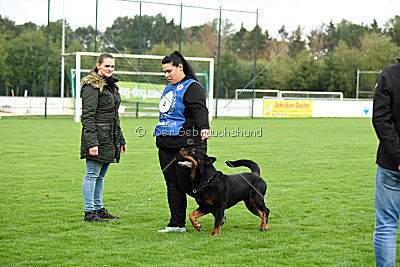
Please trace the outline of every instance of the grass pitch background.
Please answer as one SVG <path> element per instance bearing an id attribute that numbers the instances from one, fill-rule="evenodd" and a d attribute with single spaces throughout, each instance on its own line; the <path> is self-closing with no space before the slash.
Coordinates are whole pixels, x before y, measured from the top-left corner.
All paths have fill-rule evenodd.
<path id="1" fill-rule="evenodd" d="M 259 232 L 260 219 L 251 214 L 242 202 L 227 211 L 227 221 L 218 237 L 210 237 L 214 219 L 210 214 L 199 219 L 204 231 L 198 233 L 187 220 L 187 234 L 159 234 L 156 230 L 165 227 L 169 219 L 165 182 L 161 174 L 154 139 L 151 135 L 156 118 L 123 118 L 121 122 L 128 146 L 128 153 L 123 156 L 121 163 L 112 165 L 106 177 L 103 200 L 107 209 L 113 214 L 119 214 L 153 178 L 160 175 L 149 188 L 98 239 L 94 239 L 107 224 L 103 223 L 91 224 L 83 222 L 83 204 L 81 185 L 85 169 L 85 161 L 79 159 L 80 134 L 81 126 L 69 118 L 4 118 L 0 119 L 0 211 L 0 265 L 108 265 L 237 265 L 246 264 L 269 265 L 374 265 L 372 238 L 374 223 L 373 197 L 376 166 L 374 162 L 378 142 L 369 119 L 317 118 L 293 119 L 215 119 L 211 124 L 213 130 L 226 129 L 257 130 L 262 126 L 262 137 L 244 138 L 214 138 L 209 141 L 209 155 L 217 157 L 216 168 L 231 175 L 236 171 L 225 166 L 224 161 L 244 158 L 256 161 L 261 169 L 261 174 L 268 184 L 267 198 L 307 239 L 302 239 L 266 201 L 271 211 L 268 232 Z M 134 131 L 140 125 L 148 132 L 144 137 L 138 137 Z M 188 197 L 188 214 L 197 207 L 194 200 Z"/>

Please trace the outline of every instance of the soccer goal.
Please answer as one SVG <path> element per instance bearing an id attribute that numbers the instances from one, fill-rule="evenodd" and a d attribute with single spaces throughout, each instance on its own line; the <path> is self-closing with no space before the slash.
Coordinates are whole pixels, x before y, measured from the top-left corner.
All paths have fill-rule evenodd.
<path id="1" fill-rule="evenodd" d="M 267 98 L 276 99 L 312 99 L 325 100 L 323 99 L 330 100 L 343 100 L 343 92 L 332 92 L 310 91 L 291 91 L 287 90 L 263 89 L 235 89 L 235 100 L 240 98 L 245 99 L 252 99 L 254 93 L 254 98 L 258 98 L 269 99 Z"/>
<path id="2" fill-rule="evenodd" d="M 321 100 L 335 100 L 342 101 L 343 99 L 343 93 L 341 92 L 332 92 L 312 91 L 279 91 L 277 95 L 277 98 L 286 99 L 300 99 Z"/>
<path id="3" fill-rule="evenodd" d="M 364 71 L 357 69 L 357 73 L 356 92 L 356 99 L 359 99 L 360 93 L 364 96 L 372 98 L 374 91 L 374 87 L 370 85 L 375 85 L 375 82 L 378 76 L 381 72 L 381 70 L 377 71 Z M 362 80 L 360 80 L 361 74 L 368 74 L 369 77 Z M 365 90 L 360 90 L 360 87 L 364 89 Z M 366 87 L 367 89 L 366 91 L 365 89 Z"/>
<path id="4" fill-rule="evenodd" d="M 254 98 L 260 98 L 269 97 L 276 98 L 279 92 L 279 90 L 269 89 L 235 89 L 235 99 L 241 99 L 239 98 L 245 99 L 249 99 L 253 98 L 253 92 L 254 94 Z"/>
<path id="5" fill-rule="evenodd" d="M 115 59 L 115 69 L 113 76 L 119 80 L 120 89 L 120 93 L 122 101 L 120 111 L 121 116 L 137 115 L 144 116 L 153 116 L 158 115 L 158 104 L 161 94 L 168 83 L 162 71 L 161 61 L 164 56 L 148 55 L 118 54 L 111 54 Z M 76 52 L 63 55 L 65 64 L 65 68 L 67 71 L 74 100 L 74 118 L 75 122 L 80 122 L 81 109 L 80 80 L 91 71 L 96 64 L 96 60 L 102 53 L 84 52 Z M 209 113 L 209 120 L 212 121 L 213 107 L 214 58 L 184 57 L 189 61 L 197 76 L 199 81 L 204 87 L 206 91 L 206 100 Z"/>

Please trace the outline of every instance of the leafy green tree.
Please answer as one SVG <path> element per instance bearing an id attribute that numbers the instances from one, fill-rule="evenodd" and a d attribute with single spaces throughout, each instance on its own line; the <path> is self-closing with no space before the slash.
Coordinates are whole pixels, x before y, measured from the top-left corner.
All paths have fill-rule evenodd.
<path id="1" fill-rule="evenodd" d="M 400 16 L 398 15 L 395 16 L 395 17 L 388 20 L 385 25 L 384 29 L 384 33 L 389 36 L 391 37 L 392 41 L 396 43 L 399 47 L 400 45 Z"/>
<path id="2" fill-rule="evenodd" d="M 182 52 L 184 56 L 204 57 L 212 57 L 214 56 L 212 52 L 213 51 L 210 51 L 206 45 L 200 42 L 196 41 L 192 43 L 183 43 L 182 46 Z M 178 47 L 178 43 L 175 43 L 175 47 Z M 178 49 L 173 49 L 176 50 Z"/>
<path id="3" fill-rule="evenodd" d="M 339 91 L 343 92 L 345 97 L 355 97 L 356 73 L 357 69 L 361 68 L 362 63 L 361 54 L 359 50 L 354 48 L 353 49 L 348 46 L 345 41 L 341 40 L 335 50 L 325 58 L 325 64 L 324 68 L 327 79 L 327 89 L 330 91 Z"/>
<path id="4" fill-rule="evenodd" d="M 252 66 L 251 62 L 242 61 L 236 54 L 230 51 L 222 52 L 221 58 L 220 79 L 220 88 L 219 97 L 232 98 L 235 96 L 235 89 L 242 89 L 251 81 L 252 77 Z M 247 88 L 251 88 L 251 85 Z"/>
<path id="5" fill-rule="evenodd" d="M 85 50 L 88 51 L 93 51 L 94 47 L 94 41 L 95 29 L 90 25 L 86 27 L 78 27 L 74 32 L 74 38 L 80 42 Z"/>
<path id="6" fill-rule="evenodd" d="M 294 58 L 295 57 L 305 49 L 305 40 L 304 42 L 301 38 L 301 28 L 299 25 L 294 32 L 293 30 L 291 37 L 290 35 L 289 39 L 290 45 L 288 46 L 289 56 L 293 57 Z"/>
<path id="7" fill-rule="evenodd" d="M 345 41 L 350 48 L 360 48 L 361 46 L 360 38 L 362 37 L 367 30 L 366 26 L 355 24 L 353 23 L 344 19 L 337 25 L 337 27 L 338 31 L 340 40 L 341 40 Z"/>
<path id="8" fill-rule="evenodd" d="M 8 86 L 11 79 L 11 71 L 9 65 L 7 61 L 8 56 L 7 49 L 6 35 L 0 33 L 0 95 L 9 95 Z"/>
<path id="9" fill-rule="evenodd" d="M 377 22 L 376 19 L 374 19 L 370 26 L 370 28 L 368 29 L 370 32 L 374 32 L 378 34 L 381 34 L 382 32 L 382 28 L 379 27 Z"/>
<path id="10" fill-rule="evenodd" d="M 142 32 L 141 33 L 141 52 L 143 53 L 150 50 L 153 46 L 162 42 L 163 40 L 166 45 L 171 45 L 177 38 L 178 27 L 175 25 L 173 20 L 167 22 L 165 18 L 160 13 L 155 16 L 151 16 L 145 15 L 141 17 Z M 114 21 L 112 26 L 107 28 L 104 35 L 115 45 L 118 50 L 125 51 L 132 53 L 138 53 L 139 23 L 139 16 L 136 15 L 134 18 L 124 17 L 117 17 Z M 107 49 L 105 50 L 114 51 L 114 47 L 105 40 L 102 40 L 102 46 Z"/>
<path id="11" fill-rule="evenodd" d="M 172 48 L 167 46 L 164 42 L 162 42 L 159 44 L 154 45 L 150 51 L 149 50 L 148 54 L 153 55 L 157 55 L 164 56 L 170 54 L 173 50 Z"/>
<path id="12" fill-rule="evenodd" d="M 322 59 L 325 54 L 326 51 L 324 45 L 323 38 L 324 32 L 323 34 L 322 26 L 321 28 L 313 29 L 307 37 L 308 38 L 308 42 L 307 44 L 312 55 L 313 55 L 318 59 Z"/>
<path id="13" fill-rule="evenodd" d="M 323 76 L 322 68 L 323 68 L 323 60 L 316 60 L 313 55 L 310 54 L 308 50 L 304 50 L 298 54 L 295 59 L 295 67 L 293 71 L 293 75 L 291 83 L 291 88 L 295 90 L 316 91 L 323 91 L 326 89 L 322 78 Z"/>
<path id="14" fill-rule="evenodd" d="M 361 46 L 362 56 L 362 68 L 365 70 L 377 70 L 382 69 L 386 66 L 392 64 L 396 61 L 396 57 L 399 56 L 400 48 L 396 44 L 392 42 L 390 38 L 385 36 L 382 36 L 374 32 L 366 33 L 361 39 L 362 48 Z"/>
<path id="15" fill-rule="evenodd" d="M 15 22 L 11 20 L 7 17 L 2 17 L 0 14 L 0 33 L 2 33 L 5 37 L 7 39 L 13 38 L 19 34 L 20 32 L 18 28 L 15 24 Z"/>
<path id="16" fill-rule="evenodd" d="M 323 26 L 325 29 L 325 31 L 322 38 L 323 40 L 324 47 L 326 51 L 326 54 L 328 54 L 334 51 L 335 47 L 338 45 L 340 38 L 339 33 L 337 27 L 333 23 L 331 20 L 330 22 L 327 26 L 323 25 Z"/>
<path id="17" fill-rule="evenodd" d="M 24 31 L 16 38 L 11 41 L 8 47 L 8 52 L 10 56 L 7 58 L 8 64 L 12 73 L 12 82 L 10 82 L 10 86 L 15 89 L 16 95 L 22 95 L 24 90 L 28 90 L 29 95 L 38 96 L 43 96 L 45 87 L 46 51 L 46 38 L 41 31 L 30 32 Z M 54 45 L 50 45 L 49 68 L 49 96 L 58 94 L 59 88 L 60 76 L 59 69 L 60 63 L 59 50 Z"/>
<path id="18" fill-rule="evenodd" d="M 396 58 L 400 53 L 400 48 L 396 44 L 392 42 L 390 37 L 380 35 L 374 32 L 366 33 L 361 40 L 362 44 L 361 51 L 362 57 L 362 70 L 378 71 L 389 65 L 396 63 Z M 377 75 L 371 75 L 363 75 L 360 81 L 360 88 L 365 91 L 374 91 L 374 87 Z"/>
<path id="19" fill-rule="evenodd" d="M 289 35 L 284 25 L 282 25 L 280 29 L 279 28 L 278 32 L 281 38 L 281 41 L 287 41 Z"/>
<path id="20" fill-rule="evenodd" d="M 235 33 L 231 34 L 227 39 L 227 48 L 233 52 L 236 53 L 240 54 L 239 55 L 244 52 L 245 47 L 244 46 L 244 41 L 245 37 L 248 33 L 246 29 L 242 26 L 244 25 L 242 24 L 240 30 Z"/>
<path id="21" fill-rule="evenodd" d="M 276 55 L 275 54 L 271 54 L 268 61 L 264 60 L 258 61 L 257 66 L 257 73 L 260 73 L 263 68 L 269 64 L 271 64 L 257 77 L 256 84 L 257 88 L 271 89 L 286 90 L 292 89 L 292 84 L 294 68 L 295 67 L 294 60 L 286 53 L 282 54 L 273 61 Z"/>

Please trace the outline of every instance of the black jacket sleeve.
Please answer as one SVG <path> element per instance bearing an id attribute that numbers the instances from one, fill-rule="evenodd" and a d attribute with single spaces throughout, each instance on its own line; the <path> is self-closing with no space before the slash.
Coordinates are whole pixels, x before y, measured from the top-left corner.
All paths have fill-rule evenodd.
<path id="1" fill-rule="evenodd" d="M 204 89 L 197 83 L 193 82 L 188 88 L 185 93 L 183 100 L 185 105 L 189 110 L 193 116 L 196 124 L 199 128 L 201 130 L 205 129 L 209 129 L 208 110 L 206 104 L 206 97 Z"/>
<path id="2" fill-rule="evenodd" d="M 372 119 L 374 128 L 381 145 L 385 151 L 397 164 L 397 167 L 400 163 L 400 142 L 399 135 L 396 128 L 393 114 L 394 108 L 393 109 L 394 101 L 394 89 L 395 85 L 390 82 L 390 79 L 387 79 L 385 71 L 383 71 L 377 80 L 373 101 L 373 117 Z"/>
<path id="3" fill-rule="evenodd" d="M 96 125 L 95 120 L 98 102 L 98 94 L 99 90 L 87 84 L 82 90 L 82 113 L 81 120 L 83 128 L 86 143 L 89 148 L 100 145 L 97 138 Z"/>

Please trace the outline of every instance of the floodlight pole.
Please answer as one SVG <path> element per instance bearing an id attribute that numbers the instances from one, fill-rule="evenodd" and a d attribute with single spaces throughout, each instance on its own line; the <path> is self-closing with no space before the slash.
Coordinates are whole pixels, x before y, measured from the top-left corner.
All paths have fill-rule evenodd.
<path id="1" fill-rule="evenodd" d="M 181 38 L 182 32 L 182 10 L 183 8 L 182 3 L 181 1 L 180 10 L 180 21 L 179 36 L 179 52 L 181 52 L 181 48 L 182 36 Z"/>
<path id="2" fill-rule="evenodd" d="M 97 26 L 98 22 L 98 0 L 96 0 L 96 14 L 95 18 L 96 16 L 95 27 L 94 43 L 94 51 L 96 54 L 97 50 L 97 36 L 98 24 Z"/>
<path id="3" fill-rule="evenodd" d="M 258 8 L 257 10 L 256 15 L 256 19 L 255 36 L 255 40 L 254 55 L 254 59 L 253 74 L 253 78 L 252 85 L 253 89 L 252 96 L 251 115 L 251 118 L 253 118 L 254 108 L 255 88 L 255 84 L 256 70 L 257 49 L 258 37 Z"/>
<path id="4" fill-rule="evenodd" d="M 139 3 L 139 13 L 138 38 L 138 54 L 141 55 L 141 48 L 142 30 L 142 1 L 140 0 Z M 141 70 L 141 62 L 139 57 L 138 59 L 138 70 L 139 74 Z M 138 75 L 137 78 L 138 87 L 139 87 L 140 79 L 140 75 Z"/>
<path id="5" fill-rule="evenodd" d="M 65 12 L 65 0 L 63 0 L 63 14 L 62 33 L 62 38 L 61 57 L 61 86 L 60 97 L 63 98 L 64 96 L 64 78 L 65 80 L 64 74 L 64 70 L 65 60 L 64 56 L 65 50 Z"/>
<path id="6" fill-rule="evenodd" d="M 141 52 L 141 43 L 142 27 L 142 1 L 139 1 L 139 21 L 138 38 L 138 53 L 140 56 Z"/>
<path id="7" fill-rule="evenodd" d="M 45 84 L 45 112 L 44 117 L 46 120 L 47 116 L 47 103 L 48 85 L 48 76 L 49 58 L 49 42 L 50 24 L 50 0 L 48 0 L 48 18 L 47 35 L 47 39 L 46 58 L 46 65 Z"/>
<path id="8" fill-rule="evenodd" d="M 218 115 L 218 99 L 219 95 L 220 79 L 220 51 L 221 33 L 221 26 L 222 14 L 222 10 L 221 5 L 219 11 L 220 11 L 219 22 L 218 41 L 218 46 L 217 65 L 217 82 L 216 86 L 215 109 L 215 116 L 217 119 Z"/>

